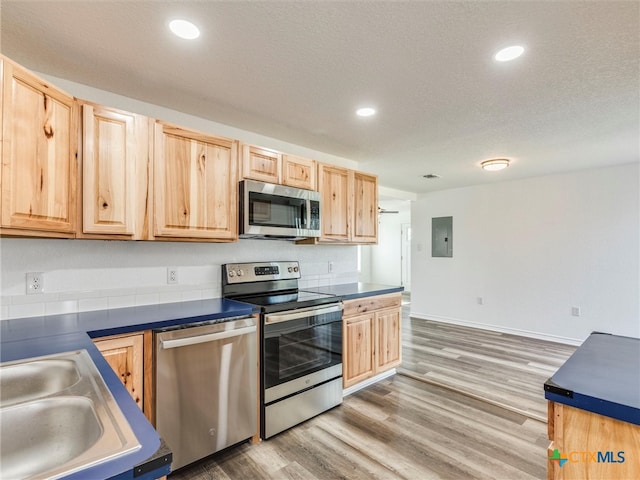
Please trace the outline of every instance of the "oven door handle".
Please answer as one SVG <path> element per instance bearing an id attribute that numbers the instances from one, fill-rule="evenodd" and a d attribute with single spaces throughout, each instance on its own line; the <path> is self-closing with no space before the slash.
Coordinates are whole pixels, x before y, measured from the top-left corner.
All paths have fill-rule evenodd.
<path id="1" fill-rule="evenodd" d="M 265 315 L 265 324 L 272 324 L 287 321 L 318 315 L 339 312 L 343 310 L 342 303 L 324 307 L 312 307 L 301 309 L 286 313 L 270 314 Z"/>
<path id="2" fill-rule="evenodd" d="M 220 340 L 257 332 L 257 327 L 255 326 L 244 327 L 233 330 L 224 331 L 216 333 L 202 335 L 198 335 L 184 338 L 168 340 L 162 340 L 160 343 L 162 349 L 168 349 Z"/>

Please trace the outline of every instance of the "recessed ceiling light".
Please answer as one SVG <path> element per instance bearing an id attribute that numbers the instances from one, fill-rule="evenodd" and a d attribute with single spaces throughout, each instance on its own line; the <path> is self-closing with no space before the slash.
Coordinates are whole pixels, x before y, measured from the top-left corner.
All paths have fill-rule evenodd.
<path id="1" fill-rule="evenodd" d="M 187 20 L 177 19 L 170 21 L 169 26 L 170 30 L 177 36 L 181 38 L 191 40 L 196 38 L 200 36 L 200 32 L 197 26 Z"/>
<path id="2" fill-rule="evenodd" d="M 511 46 L 503 49 L 497 52 L 494 56 L 495 60 L 502 62 L 510 61 L 521 56 L 524 52 L 524 47 L 517 45 L 515 46 Z"/>
<path id="3" fill-rule="evenodd" d="M 508 167 L 510 163 L 509 159 L 503 158 L 499 158 L 495 159 L 492 159 L 481 162 L 482 169 L 489 171 L 498 171 Z"/>
<path id="4" fill-rule="evenodd" d="M 376 111 L 374 108 L 370 107 L 364 107 L 357 110 L 356 109 L 356 114 L 361 117 L 367 117 L 375 115 Z"/>

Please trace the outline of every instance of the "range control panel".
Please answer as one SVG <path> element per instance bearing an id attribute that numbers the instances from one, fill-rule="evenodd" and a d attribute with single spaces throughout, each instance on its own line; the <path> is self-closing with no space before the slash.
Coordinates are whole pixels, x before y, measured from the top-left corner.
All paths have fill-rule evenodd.
<path id="1" fill-rule="evenodd" d="M 244 263 L 228 264 L 222 265 L 222 269 L 223 279 L 225 279 L 227 284 L 289 279 L 299 279 L 301 275 L 298 261 L 288 261 L 286 262 L 274 262 Z"/>

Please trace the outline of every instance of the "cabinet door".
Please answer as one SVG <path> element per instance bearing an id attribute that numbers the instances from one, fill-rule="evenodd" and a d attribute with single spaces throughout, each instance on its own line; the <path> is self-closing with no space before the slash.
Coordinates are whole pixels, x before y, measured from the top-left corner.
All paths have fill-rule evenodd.
<path id="1" fill-rule="evenodd" d="M 96 105 L 83 104 L 83 155 L 82 159 L 83 171 L 83 232 L 98 234 L 116 234 L 134 236 L 136 228 L 137 199 L 136 194 L 139 175 L 137 168 L 138 162 L 146 163 L 146 147 L 148 140 L 142 129 L 146 124 L 145 119 L 134 114 Z"/>
<path id="2" fill-rule="evenodd" d="M 640 479 L 640 458 L 636 452 L 640 452 L 640 425 L 627 422 L 556 402 L 548 412 L 554 416 L 552 432 L 550 431 L 552 443 L 548 447 L 548 478 L 556 480 L 583 480 Z M 561 467 L 559 461 L 550 459 L 554 455 L 562 454 L 568 461 Z"/>
<path id="3" fill-rule="evenodd" d="M 143 363 L 144 359 L 143 350 L 143 334 L 130 335 L 100 340 L 94 342 L 106 360 L 120 379 L 140 408 L 143 409 Z"/>
<path id="4" fill-rule="evenodd" d="M 353 177 L 353 196 L 354 210 L 352 234 L 351 240 L 355 243 L 377 243 L 378 237 L 378 197 L 377 176 L 355 171 Z"/>
<path id="5" fill-rule="evenodd" d="M 237 239 L 237 189 L 236 180 L 237 158 L 237 143 L 232 140 L 219 138 L 183 129 L 156 121 L 155 131 L 154 172 L 155 236 L 207 239 L 222 241 L 232 241 Z"/>
<path id="6" fill-rule="evenodd" d="M 3 88 L 2 183 L 2 228 L 21 229 L 23 235 L 48 235 L 41 232 L 52 232 L 50 236 L 60 236 L 73 237 L 75 228 L 76 160 L 77 147 L 76 122 L 76 111 L 73 97 L 61 91 L 5 58 L 3 62 Z"/>
<path id="7" fill-rule="evenodd" d="M 266 149 L 243 144 L 242 151 L 242 174 L 243 178 L 251 179 L 276 184 L 280 183 L 281 173 L 281 165 L 282 157 L 280 153 Z"/>
<path id="8" fill-rule="evenodd" d="M 376 360 L 376 373 L 384 371 L 399 365 L 401 362 L 401 308 L 395 308 L 381 311 L 375 313 L 376 331 L 376 348 L 375 352 Z"/>
<path id="9" fill-rule="evenodd" d="M 312 190 L 316 190 L 316 165 L 314 160 L 307 159 L 290 155 L 283 155 L 282 160 L 282 184 L 294 187 Z"/>
<path id="10" fill-rule="evenodd" d="M 0 54 L 0 202 L 2 202 L 2 173 L 3 167 L 2 167 L 4 155 L 3 144 L 3 137 L 4 133 L 3 124 L 4 110 L 3 106 L 4 102 L 4 86 L 5 82 L 4 71 L 4 58 Z M 2 218 L 2 208 L 0 205 L 0 230 L 1 232 Z"/>
<path id="11" fill-rule="evenodd" d="M 346 388 L 370 377 L 374 374 L 375 369 L 374 356 L 374 314 L 368 314 L 355 317 L 344 319 L 343 328 L 343 387 Z"/>
<path id="12" fill-rule="evenodd" d="M 350 179 L 350 170 L 325 164 L 319 164 L 318 171 L 318 191 L 322 194 L 321 218 L 322 228 L 320 241 L 325 242 L 339 242 L 343 243 L 349 241 L 349 226 L 351 198 L 351 191 L 349 187 Z"/>

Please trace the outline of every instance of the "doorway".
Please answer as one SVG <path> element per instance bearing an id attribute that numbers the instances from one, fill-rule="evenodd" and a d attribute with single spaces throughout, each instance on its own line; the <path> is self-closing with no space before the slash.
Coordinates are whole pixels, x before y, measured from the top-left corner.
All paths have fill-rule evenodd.
<path id="1" fill-rule="evenodd" d="M 411 288 L 411 257 L 410 259 L 411 251 L 411 223 L 401 223 L 401 284 L 404 288 L 406 292 L 410 292 Z"/>

